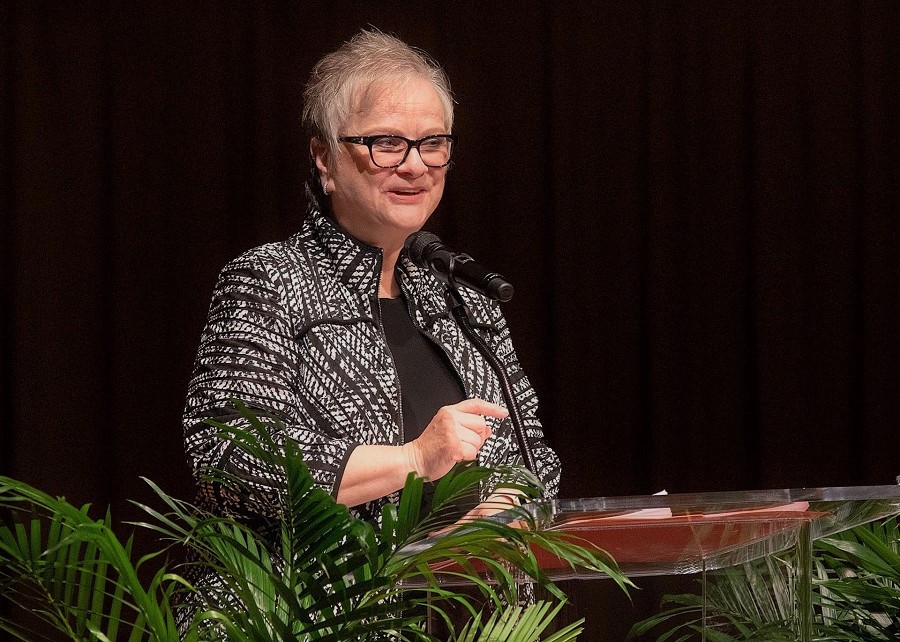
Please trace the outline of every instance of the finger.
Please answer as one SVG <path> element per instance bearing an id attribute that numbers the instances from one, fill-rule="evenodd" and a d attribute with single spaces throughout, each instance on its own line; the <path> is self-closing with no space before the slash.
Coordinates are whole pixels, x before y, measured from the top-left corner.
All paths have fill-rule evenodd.
<path id="1" fill-rule="evenodd" d="M 469 429 L 460 430 L 458 435 L 460 443 L 469 444 L 477 450 L 481 448 L 487 437 L 484 433 Z M 488 437 L 489 435 L 489 429 L 488 431 Z"/>
<path id="2" fill-rule="evenodd" d="M 500 405 L 477 398 L 470 398 L 456 404 L 454 407 L 463 412 L 487 416 L 502 419 L 508 416 L 509 412 L 506 408 Z"/>
<path id="3" fill-rule="evenodd" d="M 468 432 L 476 434 L 480 439 L 479 447 L 491 434 L 491 430 L 483 416 L 474 414 L 463 413 L 459 413 L 457 417 L 459 425 L 464 429 L 460 434 Z"/>

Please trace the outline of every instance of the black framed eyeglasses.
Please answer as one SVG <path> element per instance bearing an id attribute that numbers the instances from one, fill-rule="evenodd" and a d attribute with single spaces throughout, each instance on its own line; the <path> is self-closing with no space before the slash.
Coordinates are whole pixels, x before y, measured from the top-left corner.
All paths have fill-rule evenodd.
<path id="1" fill-rule="evenodd" d="M 441 168 L 449 164 L 457 137 L 449 134 L 427 136 L 416 140 L 412 140 L 401 136 L 393 135 L 349 136 L 340 137 L 338 141 L 366 146 L 369 150 L 372 161 L 378 168 L 395 168 L 403 164 L 407 158 L 411 149 L 415 148 L 426 166 L 432 168 Z"/>

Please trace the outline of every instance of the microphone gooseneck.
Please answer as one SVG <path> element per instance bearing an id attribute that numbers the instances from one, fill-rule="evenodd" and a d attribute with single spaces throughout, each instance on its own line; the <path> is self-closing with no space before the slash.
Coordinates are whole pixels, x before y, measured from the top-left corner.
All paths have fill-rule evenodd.
<path id="1" fill-rule="evenodd" d="M 526 437 L 525 428 L 515 394 L 504 365 L 472 326 L 470 313 L 456 286 L 462 285 L 501 302 L 509 301 L 513 293 L 513 287 L 500 275 L 483 269 L 468 255 L 456 253 L 446 248 L 437 236 L 429 232 L 421 231 L 410 235 L 405 244 L 408 257 L 418 266 L 429 269 L 448 285 L 448 302 L 454 317 L 466 336 L 490 366 L 498 379 L 519 449 L 525 465 L 532 473 L 537 474 L 537 467 L 532 448 Z"/>

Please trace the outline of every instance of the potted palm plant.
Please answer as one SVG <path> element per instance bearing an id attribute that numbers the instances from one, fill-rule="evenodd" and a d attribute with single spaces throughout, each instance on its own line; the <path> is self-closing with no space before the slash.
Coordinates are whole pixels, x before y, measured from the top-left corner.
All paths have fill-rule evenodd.
<path id="1" fill-rule="evenodd" d="M 16 480 L 0 477 L 0 506 L 9 516 L 0 529 L 0 593 L 70 640 L 290 640 L 294 641 L 435 640 L 424 625 L 425 614 L 446 619 L 446 604 L 456 604 L 470 612 L 469 622 L 455 631 L 449 621 L 451 641 L 470 642 L 494 640 L 564 642 L 577 638 L 582 621 L 549 632 L 566 598 L 539 569 L 534 551 L 539 547 L 574 565 L 607 574 L 624 587 L 629 583 L 603 552 L 556 532 L 542 530 L 532 510 L 464 523 L 451 523 L 447 506 L 491 475 L 503 474 L 525 495 L 536 496 L 538 482 L 523 469 L 491 470 L 469 467 L 450 474 L 436 486 L 432 513 L 419 516 L 423 481 L 410 476 L 397 505 L 388 505 L 378 526 L 360 520 L 316 486 L 294 445 L 277 446 L 259 419 L 242 409 L 252 428 L 243 430 L 217 423 L 223 437 L 267 463 L 283 481 L 282 511 L 277 520 L 253 527 L 202 510 L 168 494 L 148 480 L 163 506 L 140 505 L 148 519 L 133 526 L 153 530 L 159 537 L 160 549 L 135 561 L 129 540 L 123 542 L 114 531 L 110 515 L 92 517 L 87 507 L 77 507 Z M 523 580 L 546 587 L 547 599 L 520 607 L 517 589 Z M 0 629 L 20 640 L 34 639 L 30 629 L 7 617 L 0 619 Z M 220 581 L 211 587 L 190 582 L 193 566 L 214 570 Z M 242 481 L 214 470 L 203 472 L 218 483 L 238 484 Z M 170 562 L 178 548 L 187 551 L 188 564 Z M 480 600 L 458 589 L 460 582 L 475 586 Z"/>

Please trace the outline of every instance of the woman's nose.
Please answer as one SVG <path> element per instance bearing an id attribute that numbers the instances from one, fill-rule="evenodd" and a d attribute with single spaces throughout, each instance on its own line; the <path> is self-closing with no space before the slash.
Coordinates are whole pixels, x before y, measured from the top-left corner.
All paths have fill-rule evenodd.
<path id="1" fill-rule="evenodd" d="M 396 169 L 399 172 L 409 174 L 420 175 L 427 172 L 428 168 L 424 163 L 417 147 L 409 149 L 409 152 L 404 160 Z"/>

